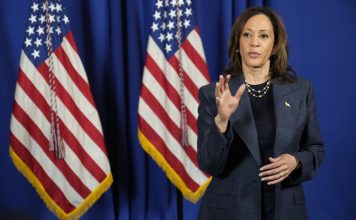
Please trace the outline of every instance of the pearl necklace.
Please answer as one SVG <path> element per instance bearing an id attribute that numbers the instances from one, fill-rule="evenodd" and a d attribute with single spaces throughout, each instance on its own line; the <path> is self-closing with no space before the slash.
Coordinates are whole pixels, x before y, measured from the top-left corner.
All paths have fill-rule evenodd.
<path id="1" fill-rule="evenodd" d="M 256 90 L 252 88 L 252 86 L 245 81 L 245 84 L 247 88 L 247 90 L 252 96 L 257 98 L 261 98 L 266 94 L 270 87 L 271 82 L 269 81 L 271 80 L 268 80 L 265 86 L 260 90 Z"/>

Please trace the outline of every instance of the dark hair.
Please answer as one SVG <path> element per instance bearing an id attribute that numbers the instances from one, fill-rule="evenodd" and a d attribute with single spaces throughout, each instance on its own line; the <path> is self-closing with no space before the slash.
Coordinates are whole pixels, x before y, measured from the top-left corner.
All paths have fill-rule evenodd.
<path id="1" fill-rule="evenodd" d="M 239 50 L 239 41 L 244 27 L 248 20 L 252 17 L 256 15 L 263 14 L 268 17 L 272 24 L 275 38 L 271 56 L 270 57 L 270 77 L 273 82 L 291 82 L 296 81 L 295 72 L 288 64 L 288 49 L 286 31 L 283 23 L 281 19 L 275 12 L 270 9 L 266 7 L 252 7 L 245 10 L 237 19 L 233 25 L 229 45 L 228 54 L 230 62 L 229 66 L 226 70 L 228 74 L 235 75 L 242 75 L 242 70 L 241 57 L 237 50 Z"/>

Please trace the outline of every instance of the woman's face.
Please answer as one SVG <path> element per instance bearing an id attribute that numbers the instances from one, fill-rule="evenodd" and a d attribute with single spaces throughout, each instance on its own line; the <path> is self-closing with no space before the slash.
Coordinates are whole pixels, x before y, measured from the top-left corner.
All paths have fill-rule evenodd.
<path id="1" fill-rule="evenodd" d="M 248 68 L 262 68 L 268 66 L 269 69 L 270 60 L 269 59 L 273 48 L 274 42 L 274 36 L 273 27 L 271 22 L 267 16 L 263 14 L 259 14 L 252 17 L 247 21 L 242 31 L 239 41 L 239 50 L 241 57 L 242 65 L 243 69 L 247 67 Z"/>

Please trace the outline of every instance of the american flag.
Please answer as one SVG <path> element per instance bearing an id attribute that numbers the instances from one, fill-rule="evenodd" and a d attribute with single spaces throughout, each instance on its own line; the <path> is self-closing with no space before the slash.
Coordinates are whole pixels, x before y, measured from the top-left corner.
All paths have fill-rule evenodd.
<path id="1" fill-rule="evenodd" d="M 197 157 L 197 127 L 196 122 L 198 115 L 198 89 L 210 81 L 202 43 L 197 26 L 194 23 L 191 0 L 156 0 L 155 7 L 147 49 L 147 55 L 144 70 L 138 111 L 139 117 L 139 124 L 138 137 L 143 148 L 163 169 L 168 177 L 180 190 L 185 198 L 195 202 L 200 198 L 211 178 L 198 168 Z"/>
<path id="2" fill-rule="evenodd" d="M 46 204 L 56 216 L 62 219 L 77 219 L 109 188 L 112 182 L 112 177 L 99 116 L 91 92 L 87 76 L 77 50 L 75 41 L 69 25 L 69 19 L 65 12 L 65 8 L 60 0 L 35 0 L 31 2 L 30 9 L 23 47 L 21 54 L 14 104 L 10 128 L 10 155 L 15 165 L 35 188 Z"/>

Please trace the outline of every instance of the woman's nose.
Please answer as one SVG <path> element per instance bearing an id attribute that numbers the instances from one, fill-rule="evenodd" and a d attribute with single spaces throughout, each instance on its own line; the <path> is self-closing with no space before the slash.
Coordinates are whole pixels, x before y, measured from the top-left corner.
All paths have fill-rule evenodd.
<path id="1" fill-rule="evenodd" d="M 253 46 L 257 47 L 261 46 L 260 39 L 259 41 L 258 36 L 253 36 L 250 40 L 250 45 Z"/>

